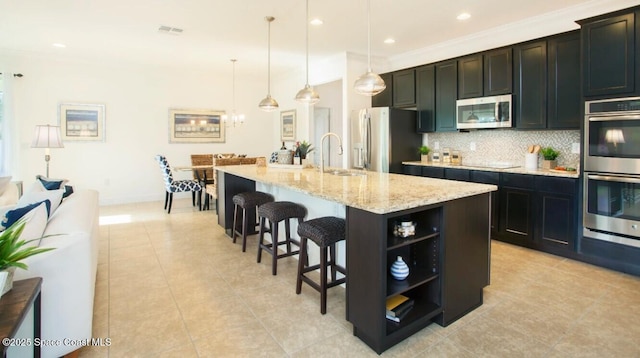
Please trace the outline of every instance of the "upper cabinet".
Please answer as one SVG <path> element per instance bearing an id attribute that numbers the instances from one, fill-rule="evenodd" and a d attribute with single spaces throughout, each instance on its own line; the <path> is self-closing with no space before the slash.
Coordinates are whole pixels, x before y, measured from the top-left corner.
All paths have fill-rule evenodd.
<path id="1" fill-rule="evenodd" d="M 514 115 L 517 128 L 522 129 L 538 129 L 546 127 L 547 73 L 547 57 L 546 53 L 547 45 L 546 41 L 536 41 L 514 46 L 515 87 L 514 90 Z"/>
<path id="2" fill-rule="evenodd" d="M 489 51 L 484 54 L 484 96 L 492 96 L 512 93 L 512 70 L 513 66 L 512 59 L 512 48 L 508 47 Z"/>
<path id="3" fill-rule="evenodd" d="M 386 86 L 385 90 L 378 94 L 372 97 L 372 107 L 392 107 L 393 89 L 392 77 L 392 73 L 379 74 L 384 81 Z"/>
<path id="4" fill-rule="evenodd" d="M 552 129 L 579 129 L 581 120 L 581 108 L 582 98 L 580 92 L 580 68 L 578 65 L 580 58 L 580 34 L 578 30 L 549 38 L 547 42 L 548 70 L 548 96 L 547 119 L 547 128 Z"/>
<path id="5" fill-rule="evenodd" d="M 399 108 L 408 107 L 416 107 L 415 70 L 413 69 L 403 70 L 394 72 L 392 76 L 393 86 L 393 107 Z"/>
<path id="6" fill-rule="evenodd" d="M 416 68 L 415 72 L 416 80 L 416 97 L 417 119 L 417 132 L 422 133 L 435 131 L 435 65 L 427 65 Z"/>
<path id="7" fill-rule="evenodd" d="M 436 131 L 456 131 L 456 111 L 457 89 L 457 61 L 453 60 L 439 63 L 435 65 L 435 121 Z"/>
<path id="8" fill-rule="evenodd" d="M 461 99 L 479 97 L 483 97 L 483 56 L 480 54 L 465 57 L 458 59 L 458 98 Z"/>
<path id="9" fill-rule="evenodd" d="M 640 83 L 638 71 L 635 71 L 636 61 L 640 62 L 637 55 L 640 48 L 637 44 L 640 36 L 640 29 L 636 29 L 635 18 L 638 11 L 627 10 L 621 12 L 597 17 L 580 21 L 583 52 L 583 67 L 584 93 L 585 97 L 598 97 L 627 94 L 632 95 L 636 90 L 636 82 Z"/>
<path id="10" fill-rule="evenodd" d="M 515 126 L 519 129 L 580 129 L 581 115 L 580 72 L 579 62 L 580 58 L 580 46 L 579 31 L 575 31 L 546 38 L 546 40 L 530 42 L 514 46 L 514 68 L 515 72 L 514 109 Z"/>
<path id="11" fill-rule="evenodd" d="M 512 49 L 509 47 L 488 51 L 484 53 L 468 56 L 458 59 L 458 98 L 460 99 L 508 94 L 512 92 Z"/>

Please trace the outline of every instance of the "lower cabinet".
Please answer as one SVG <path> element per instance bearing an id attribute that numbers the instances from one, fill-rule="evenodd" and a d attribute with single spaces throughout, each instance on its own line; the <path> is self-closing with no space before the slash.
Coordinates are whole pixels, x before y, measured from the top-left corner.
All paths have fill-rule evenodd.
<path id="1" fill-rule="evenodd" d="M 578 179 L 543 176 L 537 176 L 502 173 L 500 190 L 501 195 L 500 222 L 500 230 L 493 238 L 548 252 L 560 254 L 574 252 L 577 233 L 578 211 Z"/>
<path id="2" fill-rule="evenodd" d="M 576 242 L 578 217 L 578 203 L 577 199 L 578 191 L 578 184 L 577 179 L 544 177 L 536 179 L 536 204 L 537 208 L 536 235 L 536 240 L 543 246 L 551 251 L 562 250 L 574 251 Z"/>
<path id="3" fill-rule="evenodd" d="M 347 318 L 353 325 L 353 333 L 379 354 L 434 322 L 444 326 L 448 325 L 482 304 L 483 289 L 488 283 L 489 269 L 488 211 L 489 194 L 481 194 L 444 203 L 404 210 L 387 214 L 376 214 L 347 206 L 347 260 L 349 268 L 347 279 Z M 413 306 L 398 323 L 386 318 L 386 303 L 388 299 L 401 294 L 413 301 Z M 400 256 L 409 268 L 409 276 L 400 282 L 391 276 L 389 268 Z M 415 223 L 415 235 L 403 238 L 393 236 L 393 227 L 402 221 L 411 221 Z M 465 221 L 465 226 L 458 223 L 462 217 Z"/>
<path id="4" fill-rule="evenodd" d="M 497 185 L 499 191 L 491 193 L 491 238 L 560 255 L 576 252 L 576 239 L 578 235 L 578 213 L 580 204 L 578 199 L 578 179 L 549 176 L 494 172 L 478 170 L 409 165 L 405 165 L 405 174 Z"/>

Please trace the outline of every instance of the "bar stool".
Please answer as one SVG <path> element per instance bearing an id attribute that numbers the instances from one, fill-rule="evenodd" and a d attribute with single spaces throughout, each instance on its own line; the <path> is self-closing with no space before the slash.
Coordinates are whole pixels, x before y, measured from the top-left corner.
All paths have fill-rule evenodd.
<path id="1" fill-rule="evenodd" d="M 277 259 L 294 255 L 299 253 L 300 242 L 291 237 L 290 228 L 290 219 L 297 218 L 299 226 L 303 222 L 307 211 L 304 206 L 292 202 L 284 201 L 277 201 L 263 204 L 258 207 L 258 214 L 260 218 L 260 223 L 259 244 L 257 258 L 257 263 L 261 262 L 262 249 L 272 255 L 272 275 L 277 275 Z M 285 222 L 285 241 L 278 241 L 278 224 L 284 220 Z M 266 232 L 270 233 L 273 242 L 269 244 L 264 244 L 264 235 Z M 278 254 L 278 246 L 286 244 L 287 253 Z M 291 242 L 299 247 L 295 252 L 291 250 Z M 266 220 L 269 220 L 269 230 L 265 228 Z"/>
<path id="2" fill-rule="evenodd" d="M 274 201 L 274 197 L 267 193 L 257 191 L 253 192 L 244 192 L 234 195 L 232 199 L 234 204 L 234 216 L 232 233 L 233 243 L 236 243 L 236 234 L 241 235 L 242 237 L 242 251 L 246 252 L 246 241 L 248 229 L 248 222 L 246 210 L 249 209 L 255 209 L 265 203 Z M 237 231 L 237 215 L 238 207 L 242 208 L 242 232 Z M 259 224 L 253 223 L 254 228 Z"/>
<path id="3" fill-rule="evenodd" d="M 300 294 L 303 281 L 321 293 L 321 314 L 326 314 L 326 303 L 327 289 L 341 284 L 346 282 L 346 268 L 337 265 L 335 247 L 336 243 L 345 239 L 345 220 L 337 217 L 323 217 L 307 221 L 299 225 L 297 231 L 301 241 L 296 288 L 296 294 Z M 311 240 L 320 247 L 320 264 L 311 266 L 308 266 L 307 239 Z M 320 284 L 316 283 L 310 278 L 305 275 L 305 273 L 320 269 Z M 331 282 L 327 282 L 327 266 L 331 265 Z M 336 272 L 342 273 L 345 277 L 336 280 Z M 330 259 L 327 258 L 327 249 L 329 249 Z"/>

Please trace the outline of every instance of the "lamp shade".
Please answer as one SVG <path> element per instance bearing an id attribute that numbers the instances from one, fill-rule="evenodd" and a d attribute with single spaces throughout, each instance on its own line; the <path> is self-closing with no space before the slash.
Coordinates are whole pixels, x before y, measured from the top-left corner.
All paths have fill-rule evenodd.
<path id="1" fill-rule="evenodd" d="M 383 91 L 387 87 L 384 81 L 378 74 L 374 73 L 369 70 L 364 74 L 357 79 L 354 84 L 354 88 L 355 92 L 362 95 L 373 96 Z"/>
<path id="2" fill-rule="evenodd" d="M 272 98 L 270 94 L 269 94 L 259 103 L 258 107 L 263 110 L 269 112 L 276 110 L 279 106 L 277 101 L 276 100 Z"/>
<path id="3" fill-rule="evenodd" d="M 310 104 L 314 104 L 318 102 L 320 100 L 319 95 L 309 84 L 306 84 L 305 87 L 298 92 L 295 98 L 297 101 Z"/>
<path id="4" fill-rule="evenodd" d="M 59 126 L 43 125 L 36 125 L 35 131 L 33 139 L 31 146 L 33 148 L 63 148 L 64 146 L 62 142 L 60 128 Z"/>

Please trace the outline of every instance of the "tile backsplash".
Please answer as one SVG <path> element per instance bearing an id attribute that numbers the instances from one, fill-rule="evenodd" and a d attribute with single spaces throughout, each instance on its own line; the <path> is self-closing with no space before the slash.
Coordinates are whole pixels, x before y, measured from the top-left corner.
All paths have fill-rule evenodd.
<path id="1" fill-rule="evenodd" d="M 459 151 L 462 157 L 462 163 L 507 162 L 516 165 L 524 166 L 525 154 L 529 145 L 539 145 L 543 147 L 551 147 L 560 152 L 557 159 L 558 165 L 578 167 L 580 160 L 580 154 L 572 153 L 572 143 L 581 143 L 579 130 L 537 131 L 521 131 L 510 129 L 493 129 L 491 130 L 479 130 L 467 132 L 435 133 L 424 134 L 427 145 L 433 151 L 441 151 L 443 147 Z M 439 146 L 439 150 L 434 149 L 437 142 Z M 475 150 L 470 149 L 475 143 Z M 539 163 L 544 159 L 540 156 Z"/>

